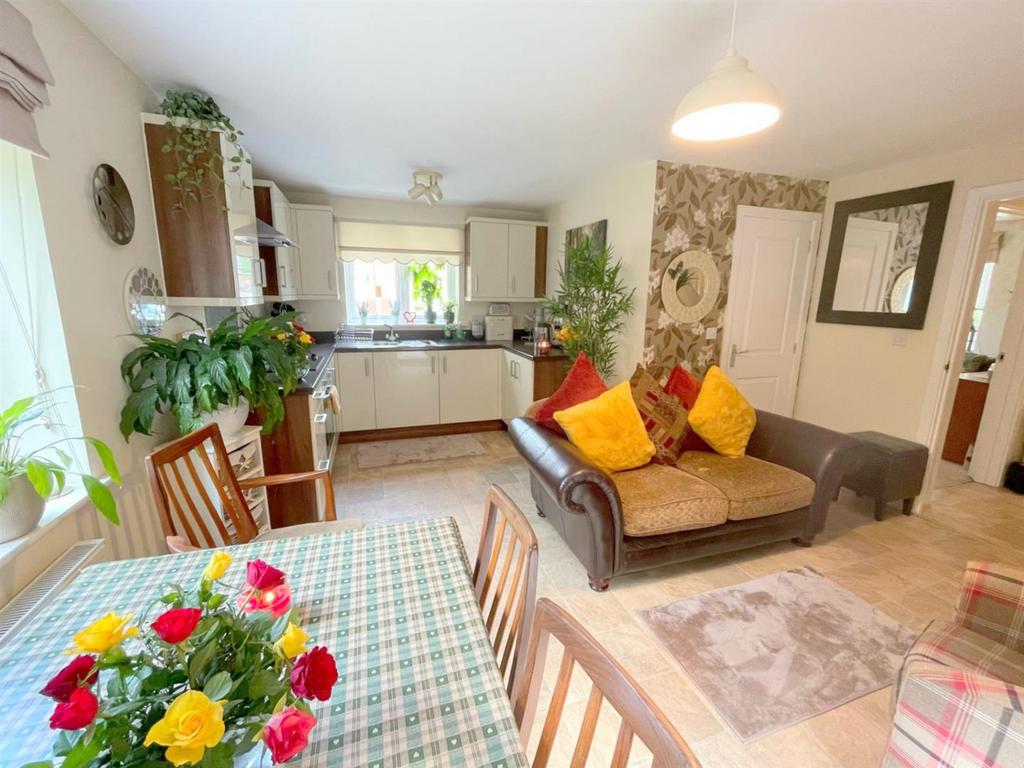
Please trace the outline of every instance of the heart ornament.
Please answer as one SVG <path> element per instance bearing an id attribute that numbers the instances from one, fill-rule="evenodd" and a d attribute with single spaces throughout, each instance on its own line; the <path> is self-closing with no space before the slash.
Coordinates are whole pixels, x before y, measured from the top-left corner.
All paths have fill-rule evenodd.
<path id="1" fill-rule="evenodd" d="M 416 312 L 407 311 L 403 313 L 403 318 L 405 322 L 410 324 L 414 322 L 416 318 Z"/>

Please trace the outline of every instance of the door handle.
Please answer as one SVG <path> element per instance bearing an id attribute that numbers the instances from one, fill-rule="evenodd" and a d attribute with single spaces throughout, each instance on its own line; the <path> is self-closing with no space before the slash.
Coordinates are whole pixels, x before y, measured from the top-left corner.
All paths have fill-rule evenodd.
<path id="1" fill-rule="evenodd" d="M 259 283 L 260 287 L 267 287 L 268 282 L 267 281 L 266 264 L 264 258 L 259 258 L 257 262 L 259 269 Z"/>
<path id="2" fill-rule="evenodd" d="M 432 374 L 436 373 L 436 357 L 432 356 L 431 359 L 431 372 Z"/>
<path id="3" fill-rule="evenodd" d="M 513 275 L 511 279 L 511 288 L 513 293 L 515 292 L 516 288 L 516 277 Z"/>
<path id="4" fill-rule="evenodd" d="M 314 416 L 313 423 L 321 424 L 326 422 L 327 418 L 327 413 L 319 413 Z"/>
<path id="5" fill-rule="evenodd" d="M 370 377 L 369 359 L 368 357 L 364 357 L 364 373 L 366 377 Z"/>
<path id="6" fill-rule="evenodd" d="M 478 275 L 474 275 L 473 280 L 474 292 L 478 292 L 479 290 L 479 279 Z"/>
<path id="7" fill-rule="evenodd" d="M 729 367 L 731 368 L 735 366 L 736 360 L 738 353 L 737 345 L 733 344 L 731 346 Z"/>
<path id="8" fill-rule="evenodd" d="M 446 376 L 447 374 L 447 357 L 445 354 L 442 358 L 442 371 Z"/>
<path id="9" fill-rule="evenodd" d="M 287 279 L 287 269 L 283 264 L 278 267 L 280 274 L 279 283 L 280 281 L 280 287 L 284 288 L 288 288 Z"/>

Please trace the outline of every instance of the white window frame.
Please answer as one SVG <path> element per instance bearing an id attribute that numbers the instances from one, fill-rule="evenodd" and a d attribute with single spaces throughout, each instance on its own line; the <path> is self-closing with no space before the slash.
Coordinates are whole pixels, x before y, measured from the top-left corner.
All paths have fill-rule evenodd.
<path id="1" fill-rule="evenodd" d="M 346 324 L 378 327 L 411 324 L 404 322 L 403 313 L 412 309 L 401 304 L 397 314 L 385 315 L 368 315 L 365 324 L 360 317 L 354 290 L 354 283 L 352 271 L 355 261 L 342 261 Z M 445 270 L 446 285 L 454 288 L 452 299 L 456 302 L 456 322 L 459 315 L 459 297 L 461 290 L 461 266 L 445 263 L 434 265 Z M 393 260 L 382 261 L 377 263 L 389 264 L 397 270 L 396 286 L 402 303 L 410 293 L 410 281 L 407 270 L 410 265 Z M 443 327 L 443 299 L 439 297 L 436 301 L 435 306 L 439 322 L 432 324 L 427 324 L 425 315 L 419 311 L 412 325 L 427 327 Z"/>

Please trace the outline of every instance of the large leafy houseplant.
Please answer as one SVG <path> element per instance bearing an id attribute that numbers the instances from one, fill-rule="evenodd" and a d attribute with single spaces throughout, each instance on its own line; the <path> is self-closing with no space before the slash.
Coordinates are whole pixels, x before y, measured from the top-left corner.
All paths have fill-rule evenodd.
<path id="1" fill-rule="evenodd" d="M 308 335 L 296 333 L 292 313 L 283 313 L 277 316 L 258 317 L 245 311 L 227 316 L 207 337 L 204 332 L 173 340 L 153 335 L 133 334 L 143 343 L 123 358 L 120 372 L 130 391 L 121 413 L 120 430 L 127 440 L 133 432 L 150 435 L 157 412 L 172 414 L 182 435 L 202 426 L 204 414 L 212 414 L 221 406 L 236 407 L 242 397 L 263 416 L 263 433 L 271 433 L 284 418 L 283 398 L 295 389 L 307 360 Z M 204 325 L 190 317 L 201 331 Z"/>
<path id="2" fill-rule="evenodd" d="M 167 117 L 168 137 L 160 149 L 163 154 L 173 154 L 176 165 L 176 172 L 165 174 L 165 181 L 170 184 L 177 196 L 176 209 L 184 210 L 188 204 L 198 202 L 205 180 L 212 179 L 223 184 L 223 170 L 226 166 L 230 173 L 239 173 L 243 163 L 251 165 L 251 160 L 238 142 L 242 132 L 236 129 L 229 118 L 212 98 L 190 91 L 168 89 L 161 104 L 161 113 Z M 211 131 L 223 134 L 233 153 L 227 159 L 222 154 L 219 141 L 210 141 Z"/>
<path id="3" fill-rule="evenodd" d="M 426 320 L 428 324 L 433 324 L 436 320 L 436 313 L 433 308 L 433 302 L 440 294 L 440 279 L 435 265 L 427 263 L 428 264 L 413 264 L 408 267 L 408 273 L 412 281 L 412 290 L 413 298 L 422 300 L 426 306 Z"/>
<path id="4" fill-rule="evenodd" d="M 306 647 L 309 637 L 293 620 L 290 589 L 283 572 L 258 559 L 246 564 L 246 582 L 236 587 L 222 580 L 233 559 L 226 551 L 217 551 L 191 588 L 169 583 L 136 623 L 131 614 L 107 613 L 74 635 L 72 652 L 76 654 L 39 692 L 55 701 L 49 726 L 59 733 L 52 746 L 56 760 L 32 764 L 34 768 L 51 768 L 61 759 L 63 766 L 164 768 L 191 765 L 206 768 L 229 768 L 253 748 L 262 747 L 274 764 L 285 763 L 303 751 L 317 722 L 310 701 L 329 701 L 338 677 L 337 664 L 325 646 Z"/>
<path id="5" fill-rule="evenodd" d="M 548 311 L 554 316 L 562 318 L 566 328 L 559 338 L 570 359 L 575 360 L 583 351 L 604 377 L 612 375 L 618 344 L 618 338 L 633 307 L 635 289 L 627 289 L 621 278 L 621 261 L 613 261 L 610 247 L 599 247 L 587 237 L 566 247 L 564 265 L 559 267 L 560 287 L 555 296 L 547 302 Z"/>
<path id="6" fill-rule="evenodd" d="M 120 485 L 121 475 L 113 455 L 107 444 L 95 437 L 60 437 L 42 446 L 31 449 L 26 447 L 25 435 L 30 431 L 46 427 L 49 415 L 56 407 L 52 390 L 17 400 L 0 413 L 0 508 L 4 505 L 12 489 L 12 485 L 27 480 L 41 500 L 47 499 L 55 492 L 63 491 L 69 474 L 79 476 L 90 500 L 98 512 L 114 524 L 119 524 L 116 502 L 109 488 L 99 479 L 91 474 L 75 470 L 72 456 L 60 446 L 78 439 L 91 447 L 113 482 Z"/>

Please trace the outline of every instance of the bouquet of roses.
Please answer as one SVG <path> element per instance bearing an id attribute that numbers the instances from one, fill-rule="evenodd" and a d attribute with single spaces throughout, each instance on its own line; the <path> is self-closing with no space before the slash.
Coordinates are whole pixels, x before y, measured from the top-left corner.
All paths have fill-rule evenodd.
<path id="1" fill-rule="evenodd" d="M 275 764 L 287 761 L 304 750 L 316 721 L 307 701 L 327 701 L 338 676 L 335 661 L 325 647 L 306 648 L 307 634 L 291 619 L 291 592 L 283 572 L 258 559 L 247 564 L 245 584 L 229 593 L 217 589 L 232 560 L 228 552 L 214 552 L 196 588 L 189 590 L 173 583 L 146 613 L 159 606 L 162 612 L 146 626 L 146 617 L 135 626 L 132 615 L 107 614 L 74 636 L 73 658 L 40 692 L 56 701 L 49 727 L 61 731 L 53 746 L 54 756 L 64 758 L 63 767 L 199 765 L 212 768 L 231 768 L 237 757 L 262 744 Z"/>

